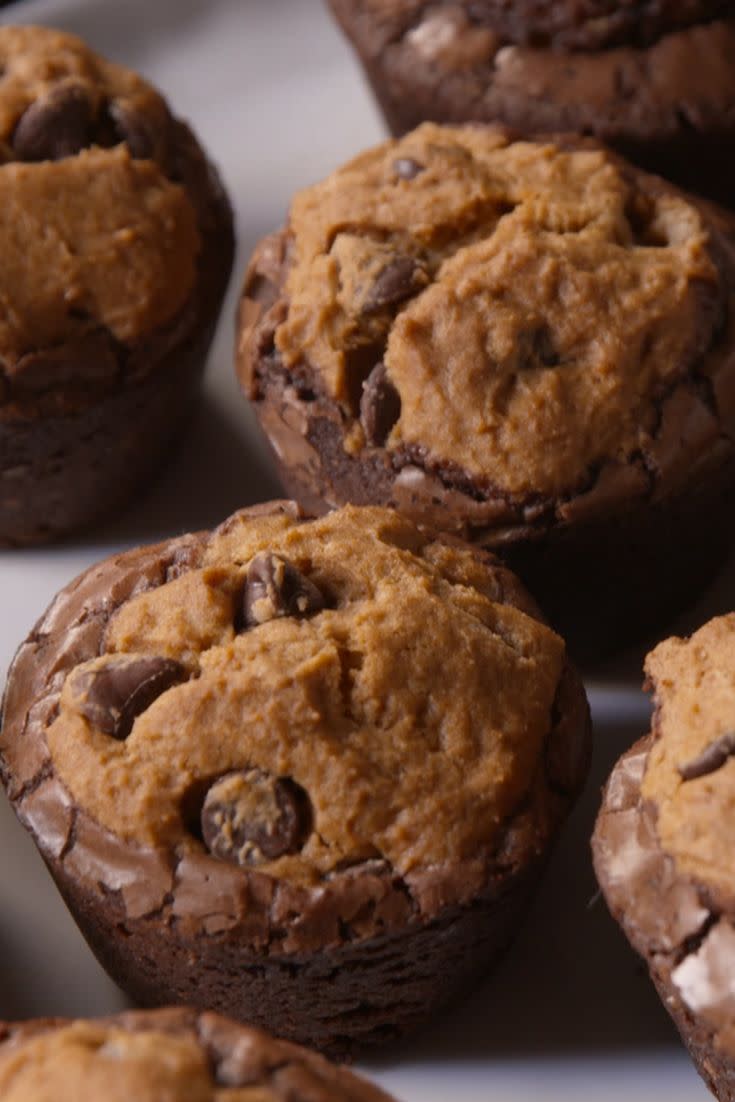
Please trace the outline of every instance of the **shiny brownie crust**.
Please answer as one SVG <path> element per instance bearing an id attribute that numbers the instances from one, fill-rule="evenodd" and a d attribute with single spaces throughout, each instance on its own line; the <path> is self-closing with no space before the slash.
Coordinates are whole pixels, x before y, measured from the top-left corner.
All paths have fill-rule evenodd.
<path id="1" fill-rule="evenodd" d="M 465 1 L 435 4 L 419 0 L 397 0 L 392 4 L 367 4 L 353 0 L 329 0 L 332 11 L 355 49 L 393 134 L 403 134 L 425 120 L 449 123 L 500 122 L 529 134 L 575 132 L 601 139 L 645 170 L 658 173 L 684 187 L 728 206 L 735 205 L 732 105 L 735 83 L 731 62 L 735 30 L 724 3 L 607 3 L 561 4 L 530 1 L 524 5 Z"/>
<path id="2" fill-rule="evenodd" d="M 663 1003 L 674 1022 L 701 1076 L 719 1102 L 731 1102 L 735 1097 L 735 1053 L 730 1036 L 725 1036 L 695 1013 L 686 1004 L 672 976 L 687 959 L 695 956 L 717 923 L 727 926 L 731 916 L 723 915 L 709 897 L 706 887 L 693 879 L 678 873 L 671 857 L 663 851 L 657 836 L 655 808 L 641 797 L 640 784 L 655 736 L 651 734 L 634 745 L 618 762 L 606 786 L 592 842 L 595 871 L 612 916 L 620 924 L 633 948 L 641 955 Z M 729 961 L 724 959 L 715 975 L 728 976 Z M 728 1018 L 723 989 L 723 1021 Z"/>
<path id="3" fill-rule="evenodd" d="M 115 837 L 74 804 L 54 768 L 44 733 L 56 714 L 61 688 L 70 669 L 100 653 L 106 622 L 129 597 L 179 576 L 199 561 L 204 537 L 191 536 L 152 548 L 128 552 L 89 570 L 60 594 L 19 651 L 10 673 L 4 703 L 0 756 L 3 779 L 20 820 L 33 835 L 56 882 L 98 958 L 120 984 L 145 1006 L 179 1002 L 215 1009 L 334 1054 L 345 1055 L 404 1034 L 483 971 L 509 942 L 544 864 L 550 843 L 583 782 L 589 759 L 589 714 L 580 681 L 568 662 L 558 686 L 552 728 L 547 738 L 543 765 L 552 796 L 537 808 L 533 790 L 508 821 L 492 854 L 418 873 L 405 881 L 385 860 L 369 859 L 331 874 L 312 889 L 214 861 L 204 852 L 179 858 L 174 851 L 138 848 Z M 514 579 L 508 578 L 513 602 L 526 600 Z"/>

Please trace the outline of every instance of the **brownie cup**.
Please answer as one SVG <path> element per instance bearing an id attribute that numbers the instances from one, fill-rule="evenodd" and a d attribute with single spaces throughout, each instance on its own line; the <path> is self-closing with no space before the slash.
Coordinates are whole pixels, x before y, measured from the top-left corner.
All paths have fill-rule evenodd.
<path id="1" fill-rule="evenodd" d="M 585 694 L 565 655 L 564 642 L 542 623 L 515 577 L 489 555 L 427 532 L 389 509 L 348 507 L 310 522 L 290 503 L 237 512 L 217 530 L 117 556 L 90 570 L 60 594 L 15 658 L 5 696 L 0 758 L 5 783 L 20 820 L 29 829 L 92 948 L 112 975 L 141 1004 L 183 1003 L 217 1010 L 338 1055 L 387 1041 L 411 1028 L 481 972 L 508 943 L 587 767 L 589 722 Z"/>
<path id="2" fill-rule="evenodd" d="M 424 125 L 403 140 L 384 143 L 294 198 L 286 228 L 263 242 L 249 264 L 240 309 L 237 369 L 271 444 L 288 492 L 314 511 L 347 501 L 393 505 L 421 521 L 502 552 L 580 659 L 633 639 L 688 602 L 711 576 L 731 543 L 735 393 L 735 219 L 598 149 L 519 141 L 497 128 Z"/>
<path id="3" fill-rule="evenodd" d="M 596 874 L 611 911 L 642 958 L 698 1069 L 719 1100 L 735 1100 L 735 878 L 729 831 L 735 820 L 735 728 L 735 613 L 712 620 L 688 639 L 672 638 L 662 643 L 647 657 L 646 672 L 657 703 L 651 733 L 619 760 L 606 787 L 593 841 Z"/>
<path id="4" fill-rule="evenodd" d="M 5 1102 L 122 1102 L 312 1102 L 391 1102 L 389 1096 L 366 1081 L 310 1052 L 214 1014 L 182 1009 L 132 1012 L 97 1020 L 40 1019 L 16 1025 L 0 1023 L 0 1095 Z"/>
<path id="5" fill-rule="evenodd" d="M 500 122 L 528 134 L 574 132 L 599 138 L 647 171 L 659 173 L 686 188 L 735 207 L 735 66 L 735 20 L 728 0 L 505 0 L 330 0 L 332 9 L 359 56 L 393 133 L 402 134 L 425 120 L 447 123 Z"/>
<path id="6" fill-rule="evenodd" d="M 86 525 L 128 501 L 165 453 L 196 393 L 231 268 L 233 249 L 232 214 L 219 180 L 187 125 L 173 117 L 161 96 L 134 73 L 100 59 L 78 38 L 41 27 L 0 27 L 0 351 L 0 545 L 22 545 L 56 538 Z"/>

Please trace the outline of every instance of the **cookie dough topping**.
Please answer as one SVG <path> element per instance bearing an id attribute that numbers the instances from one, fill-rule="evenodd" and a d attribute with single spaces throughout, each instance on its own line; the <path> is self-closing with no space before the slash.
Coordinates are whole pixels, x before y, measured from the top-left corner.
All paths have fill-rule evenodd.
<path id="1" fill-rule="evenodd" d="M 53 769 L 82 813 L 125 844 L 265 871 L 296 884 L 313 884 L 365 859 L 387 862 L 399 876 L 494 855 L 512 818 L 529 798 L 542 836 L 556 771 L 544 760 L 566 659 L 562 639 L 515 604 L 524 603 L 511 576 L 479 553 L 423 532 L 391 510 L 347 508 L 308 523 L 290 511 L 236 515 L 201 544 L 188 569 L 173 570 L 169 580 L 131 596 L 106 621 L 100 656 L 71 669 L 45 735 Z"/>
<path id="2" fill-rule="evenodd" d="M 41 1020 L 15 1025 L 0 1025 L 0 1096 L 7 1102 L 96 1102 L 104 1098 L 108 1102 L 189 1102 L 391 1102 L 387 1095 L 365 1081 L 308 1050 L 281 1041 L 213 1013 L 200 1013 L 183 1008 L 148 1011 L 130 1011 L 111 1018 L 95 1020 Z"/>

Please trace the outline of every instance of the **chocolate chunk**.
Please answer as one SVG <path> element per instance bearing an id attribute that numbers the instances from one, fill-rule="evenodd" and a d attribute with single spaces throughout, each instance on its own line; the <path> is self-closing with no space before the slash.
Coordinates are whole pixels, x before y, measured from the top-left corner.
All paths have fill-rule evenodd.
<path id="1" fill-rule="evenodd" d="M 279 617 L 294 616 L 305 616 L 322 610 L 325 606 L 324 596 L 317 586 L 300 572 L 295 566 L 279 555 L 268 552 L 260 552 L 248 564 L 243 600 L 244 623 L 246 627 L 254 627 Z"/>
<path id="2" fill-rule="evenodd" d="M 85 89 L 80 85 L 65 83 L 52 88 L 40 99 L 28 107 L 17 124 L 12 141 L 16 156 L 24 161 L 56 160 L 76 154 L 88 145 L 93 115 L 92 103 Z"/>
<path id="3" fill-rule="evenodd" d="M 363 385 L 363 391 L 360 403 L 360 419 L 368 443 L 374 446 L 382 446 L 400 415 L 401 409 L 400 395 L 388 377 L 385 365 L 381 362 L 373 370 Z"/>
<path id="4" fill-rule="evenodd" d="M 187 674 L 183 666 L 175 660 L 155 656 L 143 657 L 120 655 L 113 658 L 104 665 L 90 670 L 81 669 L 72 675 L 71 688 L 75 703 L 80 713 L 96 728 L 115 739 L 122 740 L 129 735 L 136 717 L 143 713 L 164 691 L 186 679 Z"/>
<path id="5" fill-rule="evenodd" d="M 425 166 L 411 158 L 397 158 L 393 163 L 393 168 L 397 176 L 406 180 L 412 180 L 425 170 Z"/>
<path id="6" fill-rule="evenodd" d="M 381 270 L 368 294 L 362 307 L 363 313 L 373 313 L 398 304 L 415 294 L 429 283 L 429 276 L 416 258 L 407 256 L 399 256 L 392 260 Z"/>
<path id="7" fill-rule="evenodd" d="M 719 770 L 731 756 L 735 755 L 735 732 L 729 732 L 719 738 L 704 749 L 701 754 L 687 763 L 678 767 L 678 771 L 683 781 L 689 781 Z"/>
<path id="8" fill-rule="evenodd" d="M 210 853 L 219 859 L 244 866 L 260 864 L 300 850 L 311 831 L 312 816 L 309 798 L 304 790 L 290 778 L 276 777 L 258 768 L 228 773 L 213 784 L 206 795 L 201 814 L 202 837 Z"/>

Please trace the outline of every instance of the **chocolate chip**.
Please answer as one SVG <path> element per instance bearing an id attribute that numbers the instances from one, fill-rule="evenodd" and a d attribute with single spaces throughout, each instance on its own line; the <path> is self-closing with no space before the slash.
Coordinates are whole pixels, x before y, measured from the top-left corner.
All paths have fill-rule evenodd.
<path id="1" fill-rule="evenodd" d="M 345 383 L 347 395 L 347 402 L 350 412 L 354 416 L 358 416 L 365 382 L 377 364 L 382 362 L 386 352 L 386 339 L 381 339 L 345 349 L 344 354 Z"/>
<path id="2" fill-rule="evenodd" d="M 254 557 L 248 565 L 243 598 L 244 623 L 246 627 L 254 627 L 279 617 L 294 616 L 305 616 L 322 610 L 325 606 L 324 596 L 316 585 L 287 560 L 279 555 L 268 552 L 261 552 Z"/>
<path id="3" fill-rule="evenodd" d="M 392 428 L 400 416 L 401 402 L 398 392 L 389 379 L 384 364 L 380 363 L 373 370 L 363 385 L 363 391 L 360 403 L 360 419 L 368 443 L 374 446 L 383 446 Z"/>
<path id="4" fill-rule="evenodd" d="M 71 689 L 75 704 L 79 711 L 95 728 L 116 739 L 123 740 L 129 735 L 135 719 L 147 709 L 164 691 L 186 679 L 187 675 L 183 666 L 175 660 L 155 656 L 143 657 L 121 655 L 113 658 L 104 665 L 90 670 L 81 669 L 72 675 Z"/>
<path id="5" fill-rule="evenodd" d="M 118 141 L 125 143 L 134 159 L 154 159 L 156 147 L 156 134 L 148 117 L 122 101 L 112 101 L 107 108 L 107 113 L 114 127 Z"/>
<path id="6" fill-rule="evenodd" d="M 16 127 L 12 141 L 16 156 L 25 161 L 56 160 L 76 154 L 88 145 L 93 115 L 92 104 L 85 89 L 69 82 L 52 88 L 40 99 L 30 105 L 21 117 Z"/>
<path id="7" fill-rule="evenodd" d="M 219 859 L 244 866 L 260 864 L 300 850 L 311 831 L 312 817 L 310 802 L 306 792 L 290 778 L 276 777 L 259 769 L 250 769 L 227 774 L 215 782 L 208 791 L 201 813 L 202 837 L 211 854 Z"/>
<path id="8" fill-rule="evenodd" d="M 387 264 L 379 273 L 368 294 L 362 307 L 363 313 L 373 313 L 398 304 L 410 297 L 428 284 L 429 278 L 425 270 L 414 257 L 398 256 Z"/>
<path id="9" fill-rule="evenodd" d="M 729 758 L 735 755 L 735 732 L 729 732 L 722 736 L 705 748 L 703 752 L 689 762 L 677 768 L 683 781 L 689 781 L 716 771 L 722 767 Z"/>
<path id="10" fill-rule="evenodd" d="M 393 163 L 393 168 L 397 176 L 406 180 L 412 180 L 425 170 L 425 166 L 411 158 L 397 158 Z"/>
<path id="11" fill-rule="evenodd" d="M 561 361 L 553 336 L 548 326 L 542 323 L 534 328 L 525 331 L 519 334 L 517 345 L 519 363 L 520 369 L 536 369 L 544 367 L 554 367 L 559 365 Z"/>
<path id="12" fill-rule="evenodd" d="M 536 358 L 542 366 L 547 367 L 557 366 L 560 362 L 560 358 L 552 335 L 547 326 L 541 325 L 535 331 L 533 335 L 533 351 Z"/>

